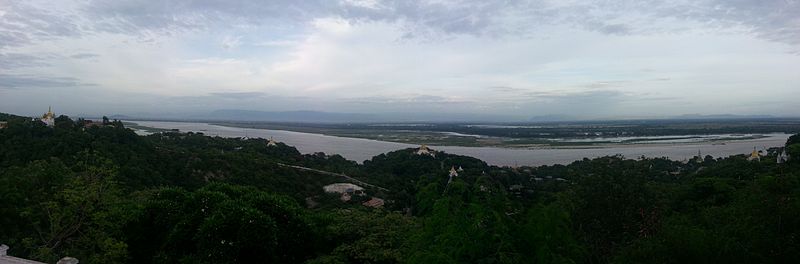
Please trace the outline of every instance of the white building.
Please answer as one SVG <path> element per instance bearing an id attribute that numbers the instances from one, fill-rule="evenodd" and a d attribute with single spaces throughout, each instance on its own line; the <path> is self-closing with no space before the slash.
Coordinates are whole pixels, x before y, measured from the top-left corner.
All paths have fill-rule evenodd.
<path id="1" fill-rule="evenodd" d="M 330 184 L 323 187 L 324 191 L 328 193 L 346 193 L 363 192 L 363 188 L 357 185 L 349 183 L 333 183 L 335 184 Z"/>
<path id="2" fill-rule="evenodd" d="M 271 136 L 267 143 L 268 148 L 269 147 L 273 147 L 277 146 L 277 143 Z"/>
<path id="3" fill-rule="evenodd" d="M 434 157 L 435 157 L 435 151 L 431 149 L 427 146 L 424 144 L 422 144 L 415 153 L 415 154 L 420 155 L 428 155 Z"/>
<path id="4" fill-rule="evenodd" d="M 458 174 L 457 170 L 453 167 L 451 167 L 451 170 L 449 172 L 449 177 L 457 177 L 458 175 Z"/>
<path id="5" fill-rule="evenodd" d="M 323 189 L 326 193 L 336 193 L 340 194 L 340 200 L 344 202 L 350 202 L 352 195 L 364 196 L 365 194 L 363 188 L 357 185 L 349 183 L 335 183 L 328 185 L 324 186 Z"/>
<path id="6" fill-rule="evenodd" d="M 779 163 L 779 164 L 787 162 L 789 160 L 789 156 L 784 149 L 777 157 L 777 163 Z"/>

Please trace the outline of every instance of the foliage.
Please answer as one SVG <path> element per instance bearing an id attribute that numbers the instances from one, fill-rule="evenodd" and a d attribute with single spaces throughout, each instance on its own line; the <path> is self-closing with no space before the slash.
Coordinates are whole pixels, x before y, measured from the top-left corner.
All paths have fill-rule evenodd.
<path id="1" fill-rule="evenodd" d="M 251 188 L 214 183 L 192 192 L 173 188 L 154 191 L 140 212 L 126 227 L 126 240 L 130 242 L 133 262 L 140 263 L 212 263 L 299 262 L 306 258 L 308 252 L 319 239 L 313 232 L 316 228 L 302 209 L 290 199 L 259 191 Z"/>
<path id="2" fill-rule="evenodd" d="M 791 262 L 800 257 L 800 135 L 790 136 L 785 150 L 793 157 L 788 164 L 776 164 L 773 157 L 750 163 L 743 154 L 726 158 L 698 157 L 686 163 L 662 159 L 627 159 L 617 156 L 582 160 L 566 165 L 515 168 L 490 166 L 481 160 L 439 152 L 435 156 L 417 155 L 412 148 L 381 154 L 361 164 L 325 153 L 303 154 L 284 144 L 267 147 L 266 140 L 211 137 L 198 133 L 163 132 L 140 137 L 115 119 L 89 125 L 60 115 L 52 128 L 29 118 L 0 114 L 9 127 L 0 130 L 0 202 L 0 242 L 11 246 L 11 255 L 53 263 L 62 256 L 74 256 L 84 263 L 580 263 L 673 263 L 728 262 L 738 263 Z M 322 186 L 351 179 L 290 167 L 286 164 L 347 175 L 386 189 L 366 187 L 366 195 L 342 202 L 339 194 L 323 193 Z M 381 197 L 387 202 L 383 209 L 366 208 L 359 203 L 370 197 Z M 449 178 L 449 168 L 462 168 L 456 177 Z"/>
<path id="3" fill-rule="evenodd" d="M 380 211 L 370 211 L 347 209 L 343 210 L 335 210 L 327 215 L 330 224 L 326 227 L 327 235 L 331 240 L 336 242 L 337 246 L 331 251 L 330 255 L 324 255 L 316 258 L 308 263 L 328 263 L 332 262 L 351 263 L 400 263 L 404 261 L 404 254 L 408 251 L 406 242 L 414 230 L 418 227 L 413 218 L 396 213 Z"/>

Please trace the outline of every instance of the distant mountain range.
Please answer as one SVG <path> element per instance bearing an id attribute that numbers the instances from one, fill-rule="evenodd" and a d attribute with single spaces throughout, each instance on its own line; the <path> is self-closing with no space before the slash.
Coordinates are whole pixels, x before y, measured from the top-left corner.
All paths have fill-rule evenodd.
<path id="1" fill-rule="evenodd" d="M 473 121 L 494 122 L 514 122 L 525 121 L 525 118 L 503 115 L 474 114 L 452 113 L 378 113 L 374 114 L 352 113 L 321 112 L 319 111 L 281 111 L 277 112 L 244 110 L 226 109 L 224 110 L 217 110 L 206 114 L 192 115 L 190 119 L 219 120 L 242 121 L 298 122 L 315 123 L 371 122 L 469 122 Z"/>
<path id="2" fill-rule="evenodd" d="M 185 114 L 167 113 L 159 115 L 148 114 L 116 115 L 109 116 L 110 119 L 131 120 L 137 119 L 158 120 L 213 121 L 288 122 L 311 123 L 367 123 L 390 122 L 497 122 L 503 123 L 589 121 L 575 116 L 554 114 L 529 117 L 509 115 L 486 114 L 450 113 L 376 113 L 372 114 L 364 113 L 350 113 L 311 111 L 266 111 L 231 109 L 222 109 L 204 113 Z M 752 119 L 777 118 L 771 115 L 745 115 L 723 114 L 706 115 L 698 114 L 685 114 L 680 116 L 641 118 L 643 120 L 693 120 L 716 119 Z M 638 119 L 629 117 L 624 119 Z"/>
<path id="3" fill-rule="evenodd" d="M 565 121 L 569 121 L 580 120 L 577 118 L 572 116 L 564 115 L 558 115 L 555 114 L 551 115 L 547 115 L 535 116 L 528 119 L 528 121 L 533 122 L 548 122 Z"/>
<path id="4" fill-rule="evenodd" d="M 775 116 L 769 115 L 745 115 L 723 114 L 708 115 L 696 114 L 687 114 L 683 115 L 677 116 L 673 119 L 747 119 L 770 118 L 776 118 Z"/>
<path id="5" fill-rule="evenodd" d="M 126 115 L 115 114 L 115 115 L 108 116 L 109 119 L 114 120 L 123 120 L 130 119 L 133 117 Z"/>
<path id="6" fill-rule="evenodd" d="M 260 121 L 283 122 L 316 122 L 327 123 L 350 122 L 360 121 L 365 122 L 373 122 L 381 119 L 377 116 L 372 114 L 344 113 L 337 113 L 313 111 L 287 111 L 273 112 L 245 110 L 224 109 L 226 110 L 217 110 L 210 113 L 195 116 L 196 119 L 224 120 L 239 121 Z"/>

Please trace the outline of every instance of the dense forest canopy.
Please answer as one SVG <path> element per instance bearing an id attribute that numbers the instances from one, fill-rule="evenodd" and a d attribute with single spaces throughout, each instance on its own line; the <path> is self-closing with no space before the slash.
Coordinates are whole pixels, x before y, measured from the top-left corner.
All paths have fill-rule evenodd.
<path id="1" fill-rule="evenodd" d="M 335 155 L 299 153 L 295 148 L 281 143 L 270 147 L 265 139 L 219 138 L 196 133 L 164 132 L 140 137 L 117 120 L 94 125 L 64 116 L 57 117 L 54 128 L 22 117 L 0 113 L 0 120 L 9 122 L 0 132 L 0 243 L 10 245 L 10 255 L 52 263 L 64 256 L 77 257 L 81 263 L 643 263 L 687 263 L 710 262 L 733 263 L 790 263 L 800 257 L 800 135 L 791 136 L 784 147 L 791 158 L 782 164 L 775 161 L 784 148 L 772 149 L 757 161 L 748 161 L 744 154 L 725 158 L 696 157 L 686 163 L 658 158 L 628 159 L 616 156 L 580 160 L 567 165 L 532 167 L 496 167 L 474 158 L 447 154 L 419 155 L 412 148 L 382 154 L 360 164 Z M 322 191 L 325 185 L 344 182 L 365 182 L 365 194 L 350 198 Z M 373 196 L 387 202 L 380 208 L 366 207 L 362 203 Z M 457 170 L 457 176 L 450 177 L 450 169 Z"/>

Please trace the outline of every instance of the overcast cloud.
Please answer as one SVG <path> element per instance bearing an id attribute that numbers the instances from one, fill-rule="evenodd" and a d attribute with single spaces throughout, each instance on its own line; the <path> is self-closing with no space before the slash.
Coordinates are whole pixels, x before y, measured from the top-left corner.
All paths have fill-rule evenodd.
<path id="1" fill-rule="evenodd" d="M 429 0 L 425 1 L 337 0 L 302 1 L 214 0 L 137 1 L 119 0 L 61 1 L 28 1 L 0 0 L 0 113 L 37 114 L 51 105 L 59 112 L 78 114 L 191 113 L 226 109 L 277 111 L 302 110 L 366 113 L 428 112 L 528 116 L 565 115 L 587 118 L 651 117 L 687 114 L 767 114 L 795 117 L 800 111 L 800 0 L 717 0 L 637 1 L 611 0 L 567 1 L 561 0 L 533 1 Z"/>

